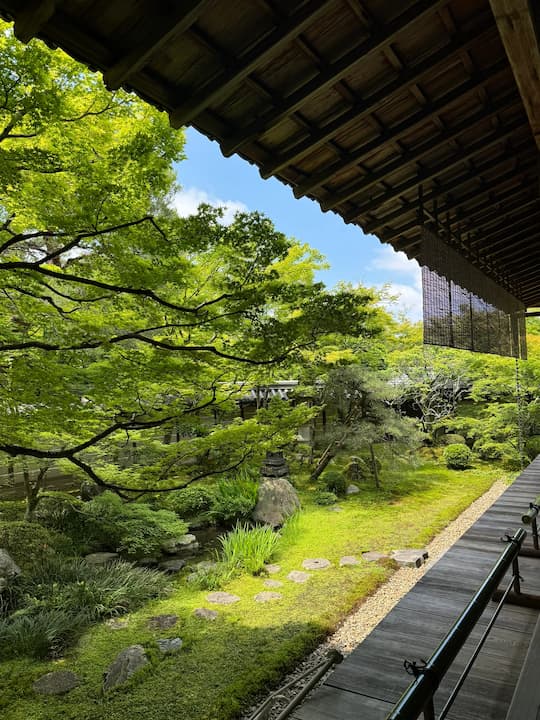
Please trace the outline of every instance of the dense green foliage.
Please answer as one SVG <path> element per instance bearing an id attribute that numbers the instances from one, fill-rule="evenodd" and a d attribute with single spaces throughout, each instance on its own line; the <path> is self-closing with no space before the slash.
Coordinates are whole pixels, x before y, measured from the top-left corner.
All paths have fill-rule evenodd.
<path id="1" fill-rule="evenodd" d="M 443 454 L 444 459 L 448 468 L 459 470 L 463 470 L 471 466 L 472 453 L 466 445 L 459 443 L 453 443 L 455 444 L 450 444 L 445 447 Z"/>

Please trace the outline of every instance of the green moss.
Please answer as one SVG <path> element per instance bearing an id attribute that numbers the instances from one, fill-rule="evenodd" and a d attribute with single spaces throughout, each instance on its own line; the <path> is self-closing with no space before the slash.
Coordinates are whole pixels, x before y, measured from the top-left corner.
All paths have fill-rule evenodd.
<path id="1" fill-rule="evenodd" d="M 215 623 L 193 617 L 193 609 L 206 605 L 206 591 L 194 590 L 180 577 L 170 598 L 152 602 L 129 616 L 128 628 L 116 631 L 102 624 L 85 633 L 78 645 L 61 663 L 18 661 L 0 665 L 0 684 L 3 688 L 0 704 L 9 720 L 122 720 L 126 719 L 165 720 L 172 716 L 188 720 L 228 720 L 265 688 L 278 682 L 279 678 L 322 639 L 356 605 L 391 574 L 392 569 L 365 562 L 356 567 L 338 568 L 339 557 L 372 549 L 384 551 L 394 548 L 423 545 L 501 476 L 501 472 L 484 463 L 464 474 L 447 469 L 434 462 L 427 462 L 417 469 L 401 468 L 383 474 L 383 490 L 363 487 L 360 493 L 344 500 L 341 513 L 313 504 L 307 491 L 302 494 L 303 508 L 291 540 L 280 543 L 276 559 L 283 568 L 274 578 L 283 581 L 281 602 L 257 604 L 252 596 L 264 589 L 264 578 L 245 575 L 232 580 L 224 589 L 242 597 L 238 604 L 220 608 Z M 133 643 L 142 643 L 150 652 L 153 665 L 127 686 L 102 697 L 101 692 L 102 673 L 120 650 Z M 34 695 L 30 684 L 45 671 L 60 667 L 74 670 L 82 680 L 81 686 L 66 696 L 48 699 Z M 327 557 L 333 564 L 329 570 L 313 572 L 308 584 L 299 585 L 285 581 L 287 573 L 300 567 L 306 557 Z M 155 639 L 175 634 L 185 641 L 180 654 L 160 660 L 156 652 Z M 148 617 L 161 613 L 176 613 L 180 619 L 173 631 L 152 631 L 147 626 Z"/>

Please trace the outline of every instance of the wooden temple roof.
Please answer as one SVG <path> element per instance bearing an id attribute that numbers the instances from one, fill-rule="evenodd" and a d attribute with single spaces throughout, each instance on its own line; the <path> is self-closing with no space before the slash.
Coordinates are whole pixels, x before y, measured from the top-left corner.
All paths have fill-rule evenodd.
<path id="1" fill-rule="evenodd" d="M 535 1 L 521 0 L 155 0 L 0 0 L 0 14 L 15 21 L 15 33 L 25 42 L 36 35 L 102 73 L 109 88 L 126 87 L 169 114 L 173 127 L 191 125 L 219 143 L 225 156 L 237 153 L 258 167 L 263 177 L 274 176 L 289 185 L 297 197 L 307 196 L 343 218 L 418 260 L 421 250 L 421 222 L 434 223 L 445 240 L 530 307 L 540 306 L 540 220 L 538 147 L 540 142 L 540 55 Z"/>

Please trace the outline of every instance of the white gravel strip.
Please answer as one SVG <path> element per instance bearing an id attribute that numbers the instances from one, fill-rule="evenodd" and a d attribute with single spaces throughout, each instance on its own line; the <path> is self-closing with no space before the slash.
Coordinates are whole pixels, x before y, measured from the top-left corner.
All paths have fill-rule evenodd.
<path id="1" fill-rule="evenodd" d="M 475 501 L 426 546 L 429 556 L 427 562 L 419 568 L 404 567 L 397 570 L 390 579 L 348 616 L 333 634 L 304 660 L 294 671 L 284 678 L 282 685 L 286 684 L 322 661 L 329 650 L 336 649 L 346 656 L 363 640 L 392 609 L 399 601 L 421 578 L 426 572 L 499 497 L 509 486 L 501 481 L 496 481 L 488 491 Z M 263 716 L 269 720 L 275 718 L 297 693 L 306 681 L 302 680 L 292 688 L 279 694 L 268 715 Z M 241 719 L 248 720 L 256 708 L 264 701 L 263 697 L 256 705 L 252 706 Z"/>

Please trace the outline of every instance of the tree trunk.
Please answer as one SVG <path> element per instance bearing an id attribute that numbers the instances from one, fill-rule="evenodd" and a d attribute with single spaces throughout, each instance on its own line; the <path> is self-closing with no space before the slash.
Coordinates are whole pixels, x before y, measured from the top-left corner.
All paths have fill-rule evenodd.
<path id="1" fill-rule="evenodd" d="M 311 480 L 316 481 L 334 457 L 337 449 L 337 442 L 333 442 L 327 447 L 323 453 L 311 475 Z"/>
<path id="2" fill-rule="evenodd" d="M 27 465 L 24 462 L 23 469 L 23 475 L 26 498 L 26 507 L 24 520 L 28 522 L 35 522 L 35 511 L 40 500 L 40 492 L 43 481 L 49 468 L 45 467 L 40 468 L 35 482 L 32 483 Z"/>
<path id="3" fill-rule="evenodd" d="M 374 477 L 377 490 L 380 489 L 380 485 L 379 474 L 378 474 L 376 458 L 374 450 L 373 443 L 370 443 L 369 448 L 370 446 L 370 451 L 372 467 Z"/>

